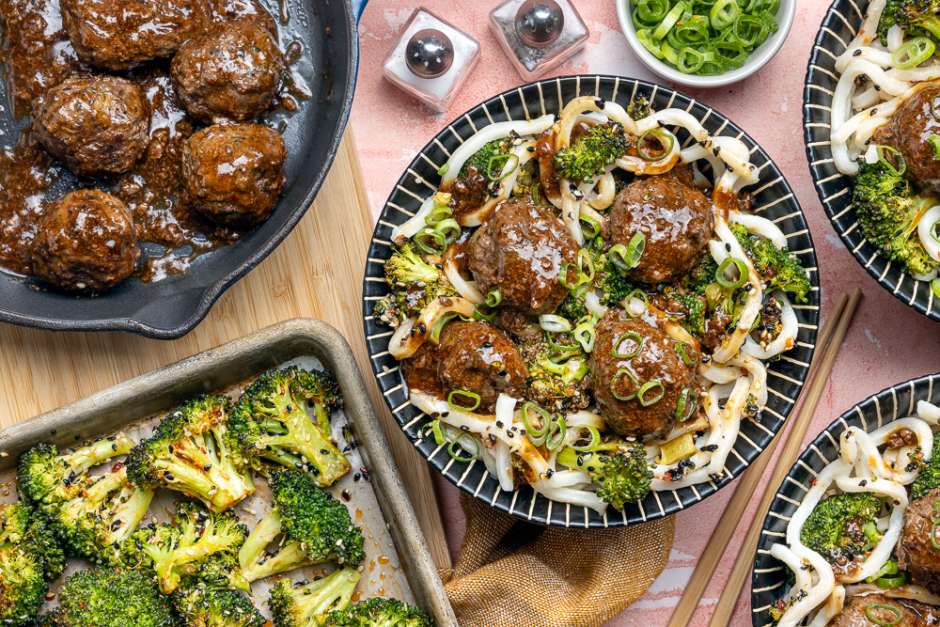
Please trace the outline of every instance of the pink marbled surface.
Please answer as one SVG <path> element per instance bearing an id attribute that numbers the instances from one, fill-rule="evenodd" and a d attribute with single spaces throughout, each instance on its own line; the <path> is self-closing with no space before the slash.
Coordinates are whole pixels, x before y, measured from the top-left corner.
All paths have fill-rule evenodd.
<path id="1" fill-rule="evenodd" d="M 854 260 L 833 231 L 817 198 L 807 166 L 801 132 L 801 98 L 807 60 L 817 30 L 829 3 L 823 0 L 799 0 L 795 22 L 780 53 L 756 75 L 733 86 L 711 90 L 682 90 L 733 119 L 766 150 L 786 176 L 807 216 L 819 259 L 824 318 L 838 294 L 860 285 L 865 293 L 807 437 L 807 442 L 853 404 L 890 385 L 940 370 L 940 327 L 917 314 L 877 285 Z M 493 95 L 523 83 L 488 30 L 487 15 L 497 1 L 428 0 L 425 6 L 474 35 L 482 43 L 482 59 L 447 115 L 438 115 L 384 81 L 380 65 L 393 39 L 415 7 L 406 0 L 370 0 L 360 23 L 361 59 L 356 97 L 351 116 L 373 213 L 376 219 L 395 182 L 416 154 L 450 119 Z M 728 487 L 704 503 L 677 514 L 675 542 L 668 566 L 643 598 L 607 625 L 612 627 L 665 625 L 733 490 Z M 632 55 L 618 27 L 614 0 L 574 0 L 592 32 L 587 48 L 560 68 L 557 74 L 598 73 L 655 79 Z M 740 524 L 691 624 L 704 627 L 732 566 L 747 528 Z M 465 529 L 455 487 L 437 478 L 452 553 L 456 556 Z M 737 627 L 750 625 L 749 587 L 739 601 L 732 624 Z M 758 504 L 754 497 L 743 522 L 749 522 Z"/>

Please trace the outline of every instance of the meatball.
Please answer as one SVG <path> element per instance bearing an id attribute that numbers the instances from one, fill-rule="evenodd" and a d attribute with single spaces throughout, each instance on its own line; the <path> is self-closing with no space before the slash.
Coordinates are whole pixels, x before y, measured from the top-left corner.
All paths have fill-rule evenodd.
<path id="1" fill-rule="evenodd" d="M 47 206 L 31 249 L 34 274 L 43 280 L 65 290 L 95 293 L 106 290 L 121 282 L 133 272 L 140 254 L 137 234 L 128 209 L 118 198 L 97 190 L 80 190 L 71 192 Z"/>
<path id="2" fill-rule="evenodd" d="M 255 19 L 246 18 L 215 25 L 207 32 L 186 42 L 173 59 L 171 69 L 173 84 L 180 100 L 191 115 L 204 122 L 220 124 L 251 121 L 269 107 L 276 95 L 285 67 L 284 56 L 278 48 L 276 39 Z"/>
<path id="3" fill-rule="evenodd" d="M 698 362 L 686 365 L 677 350 L 677 343 L 664 332 L 649 322 L 639 318 L 631 320 L 624 310 L 610 309 L 595 327 L 596 343 L 589 362 L 595 399 L 605 418 L 608 426 L 615 433 L 626 436 L 642 437 L 662 434 L 674 425 L 680 397 L 684 388 L 694 388 L 694 378 Z M 644 383 L 658 381 L 662 386 L 651 387 L 643 395 L 644 406 L 637 393 Z M 685 354 L 690 357 L 695 354 L 690 348 Z M 686 408 L 684 414 L 691 415 L 695 412 Z M 658 401 L 650 402 L 661 393 Z"/>
<path id="4" fill-rule="evenodd" d="M 908 599 L 888 598 L 881 594 L 872 593 L 863 595 L 852 596 L 847 598 L 842 612 L 833 619 L 828 627 L 872 627 L 876 625 L 867 618 L 866 610 L 870 611 L 873 617 L 886 624 L 892 624 L 899 619 L 898 614 L 890 609 L 881 607 L 870 608 L 872 604 L 891 605 L 901 613 L 900 619 L 894 627 L 925 627 L 929 625 L 936 625 L 938 613 L 936 607 Z"/>
<path id="5" fill-rule="evenodd" d="M 890 146 L 899 151 L 905 160 L 908 175 L 928 189 L 940 192 L 940 162 L 935 157 L 935 153 L 928 140 L 933 134 L 940 134 L 940 124 L 932 113 L 931 103 L 940 96 L 940 85 L 936 85 L 924 89 L 907 99 L 890 118 L 889 122 L 878 129 L 872 140 L 873 144 Z M 886 158 L 891 158 L 891 154 L 886 154 Z M 936 104 L 940 106 L 940 100 Z"/>
<path id="6" fill-rule="evenodd" d="M 56 86 L 37 102 L 34 127 L 35 135 L 46 149 L 79 176 L 89 177 L 122 172 L 135 164 L 148 145 L 151 116 L 150 106 L 143 92 L 136 84 L 121 78 L 109 76 L 90 78 L 71 78 Z"/>
<path id="7" fill-rule="evenodd" d="M 556 217 L 525 199 L 499 205 L 486 223 L 475 231 L 468 244 L 468 268 L 484 294 L 497 290 L 501 293 L 503 309 L 525 315 L 536 315 L 554 312 L 569 292 L 559 281 L 560 270 L 566 263 L 577 263 L 578 246 L 568 230 Z"/>
<path id="8" fill-rule="evenodd" d="M 701 259 L 714 229 L 714 216 L 711 204 L 701 191 L 694 187 L 691 167 L 678 167 L 663 175 L 637 178 L 616 197 L 612 210 L 610 221 L 613 243 L 627 246 L 638 231 L 646 237 L 645 250 L 638 263 L 629 273 L 632 279 L 646 283 L 658 283 L 676 280 L 691 270 Z"/>
<path id="9" fill-rule="evenodd" d="M 63 24 L 77 55 L 86 62 L 114 71 L 125 70 L 152 59 L 172 56 L 184 42 L 205 31 L 210 19 L 209 10 L 204 0 L 60 0 Z"/>
<path id="10" fill-rule="evenodd" d="M 922 498 L 912 502 L 905 510 L 903 534 L 897 550 L 899 568 L 908 572 L 913 583 L 922 585 L 935 594 L 940 594 L 940 551 L 935 548 L 931 538 L 932 518 L 937 515 L 933 505 L 940 499 L 940 489 L 934 489 Z M 936 533 L 936 541 L 940 544 L 940 533 Z M 940 532 L 940 528 L 933 531 Z"/>
<path id="11" fill-rule="evenodd" d="M 402 370 L 410 390 L 418 390 L 446 399 L 453 391 L 469 392 L 480 396 L 480 405 L 475 411 L 481 413 L 494 413 L 497 398 L 502 393 L 521 399 L 527 376 L 527 367 L 518 350 L 506 332 L 499 328 L 486 322 L 471 322 L 455 321 L 447 324 L 441 333 L 440 342 L 437 346 L 426 343 L 412 357 L 404 361 Z M 453 398 L 454 405 L 472 406 L 471 399 L 458 395 Z"/>
<path id="12" fill-rule="evenodd" d="M 212 6 L 215 17 L 218 21 L 231 21 L 242 18 L 253 19 L 274 35 L 277 36 L 277 27 L 271 15 L 257 0 L 213 0 Z"/>
<path id="13" fill-rule="evenodd" d="M 259 124 L 246 124 L 237 126 L 211 126 L 194 134 L 183 147 L 182 166 L 187 201 L 210 219 L 224 225 L 251 225 L 263 221 L 274 208 L 285 182 L 284 163 L 288 154 L 283 139 L 277 132 Z"/>

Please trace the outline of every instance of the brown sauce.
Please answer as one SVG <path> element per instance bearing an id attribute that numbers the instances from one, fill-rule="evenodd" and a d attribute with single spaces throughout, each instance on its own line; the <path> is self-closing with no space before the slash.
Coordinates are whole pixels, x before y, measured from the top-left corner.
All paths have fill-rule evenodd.
<path id="1" fill-rule="evenodd" d="M 212 224 L 187 205 L 182 193 L 181 160 L 182 145 L 197 129 L 196 123 L 185 111 L 172 91 L 167 62 L 157 62 L 125 76 L 139 84 L 152 106 L 151 142 L 136 166 L 116 177 L 80 180 L 79 187 L 98 187 L 122 199 L 132 212 L 140 240 L 167 247 L 163 255 L 145 260 L 134 273 L 146 283 L 185 273 L 196 256 L 238 241 L 244 234 Z M 0 0 L 0 25 L 6 35 L 1 57 L 16 118 L 30 115 L 34 100 L 68 77 L 92 74 L 91 69 L 79 61 L 62 25 L 58 0 Z M 28 126 L 15 146 L 10 142 L 0 153 L 0 269 L 24 275 L 33 274 L 29 248 L 45 208 L 51 186 L 67 170 L 33 140 Z M 255 0 L 212 0 L 216 21 L 264 11 Z M 301 101 L 310 97 L 292 82 L 283 90 Z M 292 53 L 295 61 L 301 52 L 295 49 Z"/>

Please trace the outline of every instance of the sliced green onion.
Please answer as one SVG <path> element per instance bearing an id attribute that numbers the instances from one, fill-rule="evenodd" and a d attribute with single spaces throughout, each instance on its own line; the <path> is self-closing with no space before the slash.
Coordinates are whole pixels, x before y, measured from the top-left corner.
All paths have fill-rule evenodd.
<path id="1" fill-rule="evenodd" d="M 435 345 L 439 343 L 440 334 L 447 323 L 459 314 L 455 312 L 451 311 L 440 316 L 428 336 L 428 341 Z"/>
<path id="2" fill-rule="evenodd" d="M 554 314 L 543 314 L 539 316 L 539 323 L 541 328 L 546 331 L 556 333 L 565 333 L 571 331 L 571 323 L 566 319 Z"/>
<path id="3" fill-rule="evenodd" d="M 476 305 L 473 310 L 473 319 L 476 321 L 481 321 L 492 322 L 495 318 L 498 312 L 494 311 L 488 314 L 483 313 L 481 309 L 481 305 Z"/>
<path id="4" fill-rule="evenodd" d="M 872 603 L 867 606 L 865 610 L 865 614 L 870 621 L 881 627 L 893 627 L 899 623 L 903 617 L 903 613 L 901 609 L 893 605 L 884 603 Z M 878 619 L 872 615 L 872 609 L 877 610 L 886 610 L 895 615 L 897 617 L 892 621 L 886 621 Z"/>
<path id="5" fill-rule="evenodd" d="M 718 0 L 711 9 L 709 16 L 712 27 L 719 31 L 722 31 L 733 25 L 735 20 L 738 16 L 740 9 L 736 0 Z"/>
<path id="6" fill-rule="evenodd" d="M 916 67 L 928 59 L 934 54 L 936 47 L 934 43 L 927 37 L 917 37 L 906 42 L 893 54 L 892 61 L 896 68 L 900 70 L 910 70 Z"/>
<path id="7" fill-rule="evenodd" d="M 479 395 L 475 393 L 461 390 L 455 390 L 449 393 L 447 401 L 449 406 L 456 411 L 475 411 L 480 405 L 481 399 Z M 453 399 L 456 394 L 469 399 L 475 403 L 471 406 L 467 407 L 456 405 Z"/>
<path id="8" fill-rule="evenodd" d="M 616 392 L 615 387 L 617 383 L 623 376 L 627 376 L 635 385 L 639 387 L 639 383 L 635 376 L 630 371 L 625 368 L 620 368 L 611 379 L 611 393 L 618 401 L 627 401 L 631 400 L 637 396 L 636 392 L 628 396 L 621 396 Z"/>
<path id="9" fill-rule="evenodd" d="M 447 249 L 447 243 L 445 235 L 439 231 L 429 228 L 425 228 L 415 235 L 413 240 L 418 247 L 425 253 L 433 255 L 443 255 Z M 438 249 L 434 248 L 424 241 L 425 236 L 434 241 L 440 248 Z"/>
<path id="10" fill-rule="evenodd" d="M 885 575 L 896 575 L 899 571 L 898 563 L 890 559 L 876 572 L 865 580 L 868 583 L 873 583 L 878 579 Z"/>
<path id="11" fill-rule="evenodd" d="M 557 350 L 565 352 L 579 352 L 583 349 L 578 345 L 566 345 L 555 342 L 552 337 L 552 334 L 547 334 L 546 336 L 551 347 Z"/>
<path id="12" fill-rule="evenodd" d="M 884 589 L 891 589 L 899 587 L 906 583 L 906 573 L 900 572 L 895 575 L 881 577 L 874 582 L 877 587 Z"/>
<path id="13" fill-rule="evenodd" d="M 709 40 L 708 25 L 708 21 L 704 16 L 698 15 L 694 15 L 690 19 L 680 21 L 670 34 L 675 36 L 675 41 L 685 46 L 702 45 Z"/>
<path id="14" fill-rule="evenodd" d="M 723 287 L 729 289 L 737 289 L 743 286 L 747 282 L 749 274 L 747 264 L 742 260 L 730 257 L 722 262 L 716 272 L 716 281 Z M 740 276 L 735 280 L 729 280 L 726 273 L 728 269 L 733 263 L 736 267 Z"/>
<path id="15" fill-rule="evenodd" d="M 930 102 L 930 107 L 932 115 L 936 121 L 940 122 L 940 110 L 937 109 L 936 102 L 940 96 L 934 96 Z"/>
<path id="16" fill-rule="evenodd" d="M 550 413 L 546 410 L 534 403 L 530 402 L 525 402 L 522 408 L 522 418 L 527 437 L 532 441 L 535 446 L 541 446 L 541 439 L 547 435 L 551 427 L 552 422 Z M 539 430 L 534 427 L 529 419 L 528 411 L 532 409 L 542 418 L 542 426 Z"/>
<path id="17" fill-rule="evenodd" d="M 644 234 L 638 231 L 632 236 L 628 246 L 621 244 L 614 245 L 608 252 L 608 256 L 618 270 L 620 270 L 623 275 L 638 264 L 645 250 L 646 244 L 646 238 Z"/>
<path id="18" fill-rule="evenodd" d="M 578 255 L 578 263 L 582 278 L 581 283 L 593 281 L 595 274 L 595 268 L 593 258 L 590 252 L 586 249 L 580 249 Z"/>
<path id="19" fill-rule="evenodd" d="M 672 135 L 658 128 L 652 128 L 643 133 L 640 137 L 637 143 L 637 151 L 640 158 L 648 162 L 656 162 L 662 160 L 670 155 L 675 145 L 675 137 Z M 668 146 L 660 156 L 654 157 L 644 152 L 643 147 L 644 141 L 651 135 L 655 135 L 661 138 L 661 142 L 665 144 L 662 140 L 668 140 Z"/>
<path id="20" fill-rule="evenodd" d="M 438 175 L 443 176 L 449 171 L 449 167 L 450 167 L 449 163 L 445 163 L 438 171 Z"/>
<path id="21" fill-rule="evenodd" d="M 743 66 L 748 57 L 748 53 L 743 46 L 735 42 L 717 42 L 714 46 L 715 53 L 718 59 L 730 69 L 735 69 Z"/>
<path id="22" fill-rule="evenodd" d="M 509 176 L 518 168 L 520 160 L 518 156 L 510 153 L 491 156 L 488 162 L 486 173 L 488 179 L 492 181 L 499 181 Z M 511 162 L 513 163 L 512 169 L 506 170 L 506 166 Z M 497 177 L 493 175 L 494 170 L 500 173 Z"/>
<path id="23" fill-rule="evenodd" d="M 463 432 L 453 441 L 449 445 L 447 449 L 449 456 L 454 460 L 460 462 L 470 462 L 475 460 L 479 457 L 481 450 L 480 443 L 472 436 L 469 433 Z M 465 445 L 461 443 L 465 438 L 473 444 L 474 452 L 468 451 Z M 459 455 L 455 448 L 458 444 L 462 450 L 471 456 L 466 458 Z"/>
<path id="24" fill-rule="evenodd" d="M 436 204 L 435 205 L 431 212 L 425 219 L 426 224 L 430 227 L 437 227 L 437 225 L 448 218 L 452 218 L 453 214 L 452 209 L 446 205 Z"/>
<path id="25" fill-rule="evenodd" d="M 940 135 L 932 134 L 928 139 L 928 143 L 934 152 L 934 157 L 935 161 L 940 159 Z"/>
<path id="26" fill-rule="evenodd" d="M 652 381 L 648 381 L 641 386 L 636 396 L 643 407 L 647 407 L 656 403 L 664 397 L 665 393 L 665 386 L 661 381 L 656 380 Z M 645 394 L 651 390 L 658 390 L 658 394 L 654 394 L 653 398 L 646 398 Z"/>
<path id="27" fill-rule="evenodd" d="M 940 276 L 931 280 L 930 284 L 931 290 L 936 297 L 940 300 Z"/>
<path id="28" fill-rule="evenodd" d="M 691 387 L 687 387 L 682 390 L 679 397 L 675 418 L 676 422 L 682 422 L 688 419 L 693 413 L 698 401 L 695 391 Z"/>
<path id="29" fill-rule="evenodd" d="M 497 289 L 498 290 L 493 290 L 488 293 L 484 302 L 485 305 L 490 308 L 495 308 L 501 303 L 502 299 L 501 292 Z"/>
<path id="30" fill-rule="evenodd" d="M 581 271 L 579 265 L 571 262 L 567 262 L 561 265 L 558 279 L 560 284 L 566 289 L 573 290 L 580 286 L 584 282 L 585 278 Z M 577 280 L 572 284 L 566 279 L 570 271 L 576 272 Z"/>
<path id="31" fill-rule="evenodd" d="M 446 440 L 445 436 L 442 429 L 442 424 L 440 420 L 433 420 L 430 424 L 431 429 L 435 439 L 435 441 L 438 445 L 442 445 Z"/>
<path id="32" fill-rule="evenodd" d="M 675 345 L 675 349 L 684 364 L 691 365 L 697 361 L 699 357 L 698 353 L 691 345 L 684 341 L 680 341 Z"/>
<path id="33" fill-rule="evenodd" d="M 553 426 L 550 433 L 545 440 L 545 446 L 548 451 L 552 451 L 559 447 L 565 440 L 567 429 L 564 417 L 559 417 Z M 556 434 L 558 437 L 554 438 Z"/>
<path id="34" fill-rule="evenodd" d="M 576 327 L 573 333 L 574 338 L 576 339 L 586 353 L 591 353 L 595 344 L 596 337 L 596 333 L 592 325 L 585 323 Z"/>
<path id="35" fill-rule="evenodd" d="M 636 318 L 644 314 L 647 310 L 649 306 L 649 300 L 646 294 L 641 289 L 636 289 L 623 300 L 624 308 L 632 318 Z M 638 299 L 642 301 L 642 308 L 638 311 L 631 305 L 634 298 Z"/>
<path id="36" fill-rule="evenodd" d="M 938 522 L 939 519 L 932 519 L 932 523 L 930 531 L 930 536 L 931 542 L 935 549 L 940 550 L 940 545 L 936 537 L 936 528 L 940 522 Z"/>
<path id="37" fill-rule="evenodd" d="M 448 218 L 438 223 L 436 230 L 443 235 L 447 244 L 449 244 L 458 239 L 461 235 L 462 231 L 457 221 L 451 218 Z"/>
<path id="38" fill-rule="evenodd" d="M 676 65 L 678 64 L 678 51 L 674 47 L 669 44 L 669 42 L 664 40 L 661 44 L 660 48 L 663 54 L 664 59 L 671 64 Z"/>
<path id="39" fill-rule="evenodd" d="M 737 42 L 745 47 L 754 47 L 757 43 L 762 31 L 765 27 L 760 20 L 750 15 L 744 14 L 738 16 L 733 27 L 729 32 L 733 34 Z"/>
<path id="40" fill-rule="evenodd" d="M 904 158 L 898 150 L 892 147 L 883 145 L 876 145 L 876 153 L 880 163 L 887 167 L 891 173 L 897 176 L 903 176 L 906 171 L 906 163 Z M 885 157 L 884 153 L 885 149 L 891 152 L 898 158 L 899 167 L 895 168 Z"/>
<path id="41" fill-rule="evenodd" d="M 597 220 L 590 216 L 582 213 L 579 217 L 580 222 L 582 223 L 582 229 L 586 239 L 591 240 L 601 235 L 601 224 Z M 583 227 L 585 226 L 590 227 L 586 229 Z"/>
<path id="42" fill-rule="evenodd" d="M 637 30 L 637 37 L 643 47 L 658 59 L 663 59 L 663 55 L 659 46 L 654 41 L 652 35 L 652 30 L 646 29 Z"/>
<path id="43" fill-rule="evenodd" d="M 630 359 L 638 355 L 642 350 L 644 343 L 642 336 L 635 332 L 631 331 L 622 334 L 616 338 L 611 349 L 611 356 L 618 359 Z M 636 349 L 629 353 L 619 353 L 619 349 L 622 343 L 627 340 L 632 340 L 636 345 Z"/>
<path id="44" fill-rule="evenodd" d="M 677 69 L 683 73 L 690 74 L 697 72 L 704 64 L 706 59 L 703 54 L 689 47 L 685 47 L 679 51 L 676 63 Z"/>
<path id="45" fill-rule="evenodd" d="M 532 187 L 531 195 L 533 204 L 540 207 L 544 207 L 540 201 L 540 196 L 538 191 L 540 185 L 537 181 Z"/>
<path id="46" fill-rule="evenodd" d="M 643 21 L 649 23 L 658 23 L 666 17 L 669 12 L 671 4 L 669 0 L 640 0 L 637 4 L 636 8 L 639 18 Z"/>
<path id="47" fill-rule="evenodd" d="M 586 445 L 580 445 L 570 444 L 569 447 L 573 450 L 580 452 L 590 452 L 595 450 L 600 442 L 601 437 L 599 432 L 595 427 L 588 425 L 583 425 L 578 428 L 587 429 L 592 437 Z"/>
<path id="48" fill-rule="evenodd" d="M 687 9 L 687 5 L 680 1 L 670 10 L 656 29 L 652 34 L 652 39 L 657 42 L 662 40 L 677 23 Z"/>

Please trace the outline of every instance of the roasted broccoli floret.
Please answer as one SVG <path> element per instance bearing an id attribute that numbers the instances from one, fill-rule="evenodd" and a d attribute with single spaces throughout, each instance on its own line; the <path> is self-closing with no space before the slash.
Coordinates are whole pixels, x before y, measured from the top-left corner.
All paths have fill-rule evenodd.
<path id="1" fill-rule="evenodd" d="M 497 180 L 502 174 L 503 167 L 506 165 L 505 157 L 491 162 L 492 158 L 509 153 L 511 146 L 511 142 L 506 139 L 499 139 L 488 143 L 482 148 L 472 155 L 466 160 L 459 173 L 458 178 L 466 177 L 469 173 L 469 168 L 472 166 L 480 173 L 486 176 L 492 180 Z"/>
<path id="2" fill-rule="evenodd" d="M 214 511 L 224 511 L 254 492 L 249 466 L 231 427 L 232 403 L 228 397 L 219 395 L 194 398 L 163 419 L 154 431 L 152 437 L 142 442 L 130 452 L 126 462 L 128 478 L 140 489 L 151 489 L 165 487 L 202 500 Z"/>
<path id="3" fill-rule="evenodd" d="M 239 571 L 236 557 L 248 534 L 247 529 L 232 512 L 214 513 L 196 503 L 182 502 L 177 505 L 172 524 L 156 524 L 137 530 L 125 544 L 125 566 L 136 569 L 151 568 L 155 571 L 162 592 L 169 594 L 179 587 L 202 583 L 212 587 L 223 587 L 249 591 L 248 583 Z"/>
<path id="4" fill-rule="evenodd" d="M 343 610 L 335 611 L 328 614 L 324 623 L 324 627 L 433 627 L 435 623 L 432 618 L 418 607 L 408 605 L 395 599 L 385 598 L 372 598 L 352 605 Z"/>
<path id="5" fill-rule="evenodd" d="M 253 581 L 281 572 L 312 564 L 333 561 L 355 567 L 365 558 L 362 532 L 353 523 L 344 505 L 317 486 L 308 474 L 290 470 L 271 474 L 271 487 L 273 500 L 270 512 L 259 522 L 246 541 L 239 554 L 239 563 L 246 579 Z M 264 549 L 282 533 L 284 537 L 276 554 L 266 555 Z"/>
<path id="6" fill-rule="evenodd" d="M 706 288 L 716 280 L 716 274 L 718 269 L 718 265 L 710 254 L 706 254 L 702 260 L 686 275 L 680 280 L 680 284 L 692 293 L 699 295 L 705 295 Z"/>
<path id="7" fill-rule="evenodd" d="M 390 285 L 399 288 L 422 288 L 441 279 L 443 271 L 426 263 L 422 258 L 413 243 L 405 242 L 402 246 L 393 248 L 392 254 L 384 265 L 386 280 Z"/>
<path id="8" fill-rule="evenodd" d="M 701 296 L 694 294 L 673 294 L 669 297 L 680 303 L 687 314 L 679 320 L 680 325 L 690 333 L 699 336 L 703 334 L 705 330 L 705 320 L 707 300 Z"/>
<path id="9" fill-rule="evenodd" d="M 154 495 L 154 490 L 147 488 L 137 488 L 128 480 L 126 466 L 101 478 L 78 496 L 62 504 L 52 518 L 53 528 L 71 551 L 92 561 L 106 565 L 120 564 L 124 543 L 137 528 L 146 513 Z"/>
<path id="10" fill-rule="evenodd" d="M 933 442 L 933 451 L 931 456 L 926 462 L 924 466 L 911 486 L 911 501 L 920 499 L 927 495 L 933 489 L 940 488 L 940 447 L 940 433 L 934 435 Z"/>
<path id="11" fill-rule="evenodd" d="M 806 294 L 811 290 L 811 284 L 800 262 L 795 255 L 790 254 L 788 248 L 779 249 L 769 240 L 750 234 L 744 226 L 738 223 L 732 223 L 730 227 L 736 238 L 752 262 L 756 271 L 768 284 L 771 289 L 780 289 L 793 295 L 800 302 L 807 302 Z"/>
<path id="12" fill-rule="evenodd" d="M 47 579 L 57 578 L 63 572 L 65 560 L 64 554 L 34 508 L 27 502 L 16 502 L 0 508 L 0 624 L 18 626 L 29 624 L 43 605 L 45 595 L 48 590 Z"/>
<path id="13" fill-rule="evenodd" d="M 602 173 L 605 167 L 613 163 L 627 152 L 630 142 L 625 138 L 623 128 L 617 123 L 606 123 L 593 126 L 588 133 L 573 141 L 571 145 L 558 151 L 553 158 L 553 162 L 557 176 L 571 180 L 585 180 Z"/>
<path id="14" fill-rule="evenodd" d="M 287 369 L 268 371 L 246 389 L 236 407 L 238 436 L 245 454 L 250 458 L 255 469 L 264 474 L 269 474 L 280 466 L 309 472 L 319 486 L 326 488 L 350 470 L 350 463 L 331 440 L 330 413 L 342 405 L 342 397 L 337 383 L 329 371 L 306 371 L 292 367 Z M 312 404 L 313 416 L 308 415 L 307 404 Z"/>
<path id="15" fill-rule="evenodd" d="M 356 569 L 347 566 L 338 569 L 329 575 L 309 583 L 302 582 L 294 586 L 290 579 L 282 579 L 271 588 L 271 597 L 269 606 L 273 614 L 275 627 L 313 627 L 321 625 L 329 612 L 343 610 L 348 606 L 360 577 Z"/>
<path id="16" fill-rule="evenodd" d="M 552 340 L 557 346 L 569 347 L 573 350 L 565 350 L 553 347 L 550 343 L 548 334 L 544 332 L 517 339 L 517 345 L 527 364 L 528 374 L 526 398 L 544 407 L 582 409 L 590 405 L 590 398 L 584 379 L 588 373 L 587 358 L 575 340 L 568 334 L 556 334 Z"/>
<path id="17" fill-rule="evenodd" d="M 927 201 L 915 195 L 909 182 L 896 169 L 892 169 L 880 161 L 870 165 L 862 159 L 855 183 L 853 201 L 860 228 L 865 237 L 885 258 L 903 264 L 906 272 L 913 275 L 926 275 L 935 267 L 936 263 L 924 249 L 916 232 L 918 221 L 929 205 Z"/>
<path id="18" fill-rule="evenodd" d="M 878 35 L 883 38 L 887 36 L 887 31 L 896 24 L 901 26 L 909 35 L 916 36 L 926 34 L 940 40 L 940 19 L 938 15 L 940 11 L 940 3 L 936 0 L 888 0 L 881 17 L 878 28 Z"/>
<path id="19" fill-rule="evenodd" d="M 187 626 L 200 627 L 264 627 L 266 620 L 255 607 L 251 600 L 232 590 L 222 590 L 204 586 L 197 586 L 186 589 L 177 589 L 172 595 L 173 605 L 184 620 Z"/>
<path id="20" fill-rule="evenodd" d="M 65 569 L 65 554 L 46 521 L 46 516 L 26 501 L 18 501 L 0 508 L 0 548 L 14 548 L 22 552 L 27 553 L 41 560 L 45 578 L 51 580 L 58 578 Z"/>
<path id="21" fill-rule="evenodd" d="M 579 298 L 569 293 L 559 306 L 555 313 L 560 316 L 572 322 L 573 327 L 574 323 L 588 314 L 583 298 Z"/>
<path id="22" fill-rule="evenodd" d="M 44 627 L 181 627 L 168 598 L 161 594 L 151 576 L 137 571 L 98 567 L 78 572 L 68 579 L 58 593 L 59 607 L 41 617 L 40 624 Z"/>
<path id="23" fill-rule="evenodd" d="M 411 316 L 416 315 L 429 303 L 441 296 L 459 296 L 456 291 L 444 275 L 442 270 L 425 262 L 413 243 L 405 242 L 402 246 L 393 248 L 392 256 L 386 261 L 385 268 L 386 280 L 393 290 L 390 294 L 377 301 L 373 309 L 373 315 L 376 321 L 395 328 Z"/>
<path id="24" fill-rule="evenodd" d="M 633 120 L 637 121 L 647 117 L 652 113 L 651 105 L 647 96 L 643 94 L 635 94 L 627 108 L 627 112 Z"/>
<path id="25" fill-rule="evenodd" d="M 569 447 L 564 449 L 557 457 L 557 463 L 570 468 L 587 471 L 593 481 L 601 485 L 596 492 L 597 496 L 618 510 L 622 510 L 627 504 L 642 500 L 649 491 L 653 477 L 652 466 L 647 458 L 644 445 L 639 442 L 629 442 L 618 439 L 611 439 L 599 444 L 592 453 L 581 453 Z"/>
<path id="26" fill-rule="evenodd" d="M 850 561 L 857 555 L 861 555 L 876 544 L 881 535 L 876 528 L 875 521 L 884 506 L 884 500 L 870 493 L 843 493 L 831 497 L 816 505 L 800 532 L 800 540 L 805 546 L 827 558 L 830 563 L 838 563 L 840 559 L 844 558 Z"/>
<path id="27" fill-rule="evenodd" d="M 610 305 L 621 301 L 634 291 L 635 287 L 629 279 L 616 266 L 609 258 L 607 254 L 600 254 L 595 262 L 595 275 L 593 287 L 600 292 L 600 303 Z"/>
<path id="28" fill-rule="evenodd" d="M 68 452 L 60 455 L 56 446 L 42 443 L 34 447 L 21 456 L 18 466 L 18 479 L 20 489 L 27 498 L 37 503 L 46 504 L 60 503 L 75 497 L 91 482 L 86 475 L 89 469 L 116 456 L 128 454 L 134 446 L 134 441 L 122 434 L 111 438 L 102 439 L 84 446 L 73 452 Z"/>

